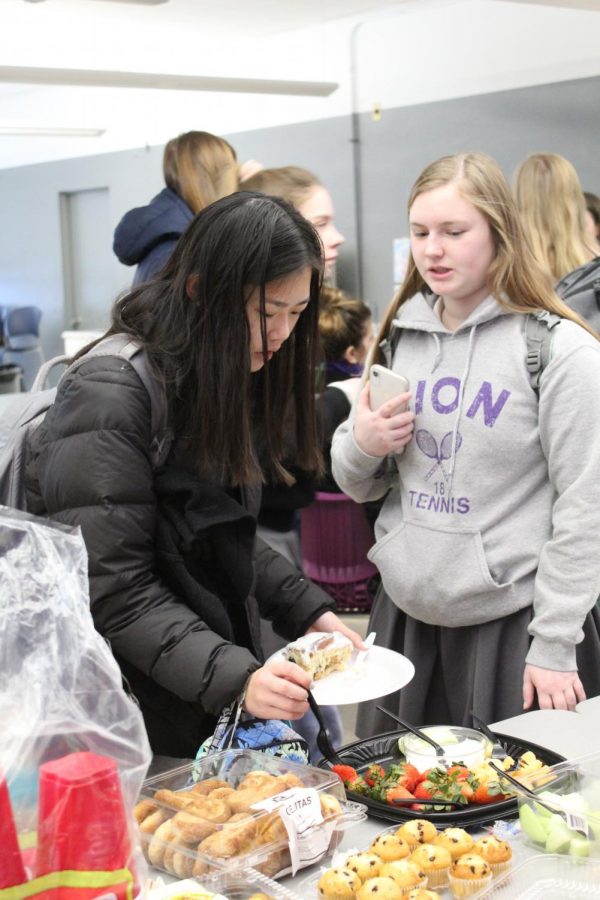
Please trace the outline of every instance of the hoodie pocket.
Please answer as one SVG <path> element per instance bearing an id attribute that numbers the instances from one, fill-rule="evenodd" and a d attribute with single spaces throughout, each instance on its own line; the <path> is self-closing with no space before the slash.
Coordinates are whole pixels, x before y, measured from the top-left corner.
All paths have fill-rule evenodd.
<path id="1" fill-rule="evenodd" d="M 485 622 L 504 614 L 506 605 L 510 606 L 511 583 L 501 584 L 493 579 L 488 566 L 480 532 L 467 530 L 439 530 L 404 521 L 378 541 L 368 554 L 369 558 L 379 569 L 385 589 L 394 603 L 411 616 L 429 624 L 457 627 Z"/>

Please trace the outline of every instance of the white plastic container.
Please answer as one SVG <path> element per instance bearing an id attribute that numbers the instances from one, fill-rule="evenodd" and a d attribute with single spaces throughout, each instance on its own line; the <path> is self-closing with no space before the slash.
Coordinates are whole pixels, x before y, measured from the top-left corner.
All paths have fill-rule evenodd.
<path id="1" fill-rule="evenodd" d="M 519 814 L 523 837 L 527 843 L 538 851 L 553 854 L 563 854 L 569 857 L 591 857 L 596 858 L 600 873 L 600 773 L 600 753 L 596 752 L 585 756 L 557 764 L 538 774 L 534 773 L 522 782 L 538 795 L 543 806 L 527 796 L 518 796 Z"/>
<path id="2" fill-rule="evenodd" d="M 195 764 L 200 784 L 216 779 L 223 785 L 213 788 L 218 794 L 200 794 L 202 789 L 191 780 L 193 765 L 189 764 L 151 778 L 144 783 L 136 813 L 140 828 L 144 852 L 151 865 L 178 877 L 207 877 L 219 872 L 252 869 L 274 878 L 320 861 L 339 841 L 344 829 L 367 818 L 364 804 L 347 802 L 341 780 L 332 771 L 297 764 L 262 752 L 247 750 L 229 750 L 212 755 Z M 248 801 L 246 777 L 264 775 L 273 793 L 260 796 L 260 788 Z M 204 800 L 212 800 L 229 807 L 229 812 L 217 819 L 203 807 Z M 142 801 L 146 807 L 142 817 Z M 200 832 L 207 835 L 198 840 Z"/>
<path id="3" fill-rule="evenodd" d="M 481 764 L 485 758 L 491 755 L 492 746 L 490 741 L 482 734 L 474 729 L 456 726 L 433 726 L 421 728 L 423 732 L 431 737 L 445 749 L 444 757 L 438 757 L 434 747 L 412 733 L 407 733 L 402 739 L 402 747 L 408 762 L 415 766 L 420 772 L 437 765 L 450 765 L 454 763 L 464 763 L 468 768 L 473 768 Z"/>

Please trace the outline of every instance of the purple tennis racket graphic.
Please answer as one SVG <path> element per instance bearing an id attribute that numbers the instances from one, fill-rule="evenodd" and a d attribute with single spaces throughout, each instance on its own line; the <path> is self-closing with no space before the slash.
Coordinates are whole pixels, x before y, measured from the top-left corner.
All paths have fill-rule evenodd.
<path id="1" fill-rule="evenodd" d="M 449 432 L 444 435 L 440 443 L 439 450 L 436 439 L 426 429 L 419 429 L 415 435 L 415 440 L 420 450 L 429 458 L 435 460 L 434 464 L 425 476 L 425 480 L 429 480 L 438 465 L 446 481 L 448 477 L 443 467 L 442 462 L 450 459 L 452 454 L 453 432 Z M 456 437 L 456 453 L 462 444 L 462 437 L 458 431 Z"/>

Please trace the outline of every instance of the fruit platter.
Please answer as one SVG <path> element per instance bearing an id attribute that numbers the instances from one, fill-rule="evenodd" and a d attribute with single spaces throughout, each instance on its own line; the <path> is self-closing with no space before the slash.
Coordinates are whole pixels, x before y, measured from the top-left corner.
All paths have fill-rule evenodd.
<path id="1" fill-rule="evenodd" d="M 518 801 L 510 786 L 490 763 L 517 778 L 529 781 L 534 775 L 538 786 L 551 785 L 555 777 L 550 767 L 564 761 L 564 757 L 548 749 L 504 735 L 496 734 L 494 745 L 490 740 L 476 758 L 469 759 L 465 744 L 457 744 L 456 754 L 449 750 L 443 761 L 433 758 L 428 761 L 408 752 L 405 743 L 407 733 L 397 730 L 348 745 L 338 751 L 339 762 L 336 766 L 324 760 L 320 765 L 334 770 L 343 782 L 349 799 L 357 800 L 365 804 L 371 817 L 394 823 L 425 816 L 438 825 L 477 825 L 518 815 Z"/>

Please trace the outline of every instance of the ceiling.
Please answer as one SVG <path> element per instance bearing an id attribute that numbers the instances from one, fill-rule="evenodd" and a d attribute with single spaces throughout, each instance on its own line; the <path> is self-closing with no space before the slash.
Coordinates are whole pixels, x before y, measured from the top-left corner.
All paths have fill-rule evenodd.
<path id="1" fill-rule="evenodd" d="M 174 134 L 194 127 L 219 133 L 238 130 L 225 125 L 227 108 L 239 103 L 244 86 L 238 83 L 235 98 L 221 92 L 228 87 L 218 83 L 211 91 L 175 90 L 170 82 L 158 90 L 105 85 L 123 83 L 128 73 L 180 76 L 187 80 L 200 76 L 304 83 L 304 94 L 316 93 L 308 82 L 318 82 L 316 94 L 325 97 L 336 90 L 335 68 L 328 59 L 326 31 L 341 20 L 416 2 L 412 0 L 229 0 L 172 0 L 156 5 L 110 0 L 0 0 L 0 168 L 162 143 Z M 317 25 L 324 35 L 308 54 L 298 52 L 288 35 Z M 31 129 L 77 129 L 100 132 L 97 136 L 33 135 Z M 269 111 L 276 108 L 273 96 L 252 97 L 258 119 L 268 120 Z M 308 101 L 297 92 L 287 101 L 293 122 L 296 112 L 300 120 Z M 71 76 L 72 85 L 57 84 L 51 70 L 59 67 Z M 242 116 L 239 131 L 254 126 Z M 42 76 L 26 71 L 30 67 L 42 68 Z M 28 134 L 8 134 L 9 130 L 27 130 Z M 90 87 L 89 69 L 97 74 Z"/>
<path id="2" fill-rule="evenodd" d="M 172 0 L 154 5 L 119 0 L 0 0 L 0 168 L 163 143 L 175 133 L 197 127 L 223 134 L 267 125 L 285 106 L 290 122 L 317 115 L 339 115 L 342 89 L 335 86 L 347 76 L 348 60 L 336 46 L 344 41 L 344 54 L 352 25 L 369 16 L 399 8 L 452 3 L 458 0 L 215 0 Z M 190 90 L 190 82 L 175 89 L 170 82 L 158 88 L 123 86 L 132 72 L 150 81 L 149 74 L 169 76 L 277 80 L 280 92 L 291 82 L 304 82 L 304 90 L 321 96 L 319 101 L 297 94 L 281 97 L 253 91 L 244 98 L 244 85 L 238 82 L 233 94 L 223 93 L 227 86 L 213 82 L 206 91 Z M 101 133 L 90 136 L 7 134 L 7 130 L 76 129 Z M 600 0 L 509 0 L 525 2 L 600 10 Z M 58 84 L 51 70 L 66 70 L 66 83 Z M 236 109 L 233 128 L 226 112 Z M 42 75 L 19 69 L 43 69 Z"/>

